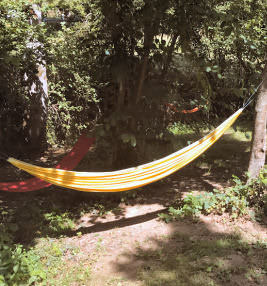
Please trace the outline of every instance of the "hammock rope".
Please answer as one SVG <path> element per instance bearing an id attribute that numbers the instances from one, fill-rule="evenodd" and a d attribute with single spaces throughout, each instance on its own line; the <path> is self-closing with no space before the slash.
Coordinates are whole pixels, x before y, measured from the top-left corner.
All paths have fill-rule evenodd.
<path id="1" fill-rule="evenodd" d="M 258 90 L 262 84 L 264 80 L 262 80 L 258 86 L 257 86 L 252 94 L 243 105 L 244 110 L 248 105 L 252 103 L 255 98 L 256 95 Z"/>

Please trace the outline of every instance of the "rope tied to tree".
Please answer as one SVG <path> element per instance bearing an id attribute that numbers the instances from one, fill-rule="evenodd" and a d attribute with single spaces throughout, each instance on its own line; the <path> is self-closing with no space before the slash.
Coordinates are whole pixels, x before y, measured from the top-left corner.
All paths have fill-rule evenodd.
<path id="1" fill-rule="evenodd" d="M 242 109 L 243 108 L 244 109 L 254 100 L 256 95 L 258 91 L 258 90 L 262 84 L 263 83 L 263 79 L 258 86 L 256 88 L 253 93 L 243 105 Z"/>

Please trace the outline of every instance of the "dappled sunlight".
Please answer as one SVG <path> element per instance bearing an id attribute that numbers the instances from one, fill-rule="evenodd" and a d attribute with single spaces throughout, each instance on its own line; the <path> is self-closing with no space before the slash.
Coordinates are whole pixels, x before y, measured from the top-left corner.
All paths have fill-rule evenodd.
<path id="1" fill-rule="evenodd" d="M 262 239 L 258 244 L 259 249 L 255 249 L 252 244 L 256 241 L 244 240 L 234 230 L 237 224 L 233 224 L 232 229 L 227 226 L 220 228 L 218 224 L 210 228 L 210 223 L 202 220 L 192 225 L 192 221 L 188 220 L 168 224 L 172 232 L 167 234 L 163 232 L 161 236 L 150 235 L 148 232 L 145 240 L 142 235 L 138 240 L 138 246 L 133 250 L 126 249 L 119 255 L 124 257 L 114 264 L 116 268 L 115 273 L 130 280 L 143 281 L 144 285 L 217 285 L 237 285 L 232 281 L 232 277 L 238 278 L 243 284 L 251 283 L 250 277 L 244 275 L 254 269 L 256 263 L 259 274 L 258 277 L 252 285 L 264 285 L 266 278 L 262 263 L 266 258 L 259 248 L 264 249 L 264 243 Z M 127 272 L 131 268 L 131 273 Z M 135 267 L 135 272 L 132 268 Z"/>
<path id="2" fill-rule="evenodd" d="M 242 239 L 251 243 L 257 243 L 257 241 L 266 242 L 267 231 L 266 226 L 259 222 L 246 219 L 240 218 L 233 220 L 231 218 L 227 213 L 222 216 L 216 215 L 209 216 L 205 216 L 201 215 L 200 217 L 200 221 L 204 222 L 208 230 L 212 232 L 218 232 L 228 235 L 232 233 L 239 236 Z"/>

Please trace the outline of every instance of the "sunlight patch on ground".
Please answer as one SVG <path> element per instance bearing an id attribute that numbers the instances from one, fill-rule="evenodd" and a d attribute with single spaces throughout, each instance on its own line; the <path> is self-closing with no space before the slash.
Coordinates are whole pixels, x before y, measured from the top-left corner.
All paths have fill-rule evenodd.
<path id="1" fill-rule="evenodd" d="M 217 215 L 211 215 L 207 216 L 201 215 L 200 218 L 201 221 L 204 222 L 208 230 L 214 233 L 229 234 L 233 235 L 233 233 L 238 236 L 243 240 L 249 243 L 256 243 L 258 242 L 263 243 L 267 243 L 267 229 L 262 225 L 256 221 L 246 220 L 242 218 L 237 219 L 233 221 L 227 214 L 221 216 Z"/>

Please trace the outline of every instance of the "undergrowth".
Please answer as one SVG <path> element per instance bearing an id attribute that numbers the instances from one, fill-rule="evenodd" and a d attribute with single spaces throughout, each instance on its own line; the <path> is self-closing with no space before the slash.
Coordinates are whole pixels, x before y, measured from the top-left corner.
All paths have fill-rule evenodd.
<path id="1" fill-rule="evenodd" d="M 17 223 L 12 223 L 12 215 L 2 207 L 0 210 L 1 221 L 0 226 L 0 286 L 19 286 L 42 285 L 72 285 L 72 283 L 79 281 L 89 281 L 90 277 L 90 265 L 85 265 L 85 258 L 80 253 L 79 249 L 69 244 L 64 244 L 60 241 L 56 239 L 46 238 L 41 239 L 38 245 L 34 247 L 26 247 L 21 244 L 15 242 L 15 234 L 18 229 Z M 66 217 L 60 218 L 51 214 L 47 214 L 46 219 L 50 221 L 52 229 L 56 228 L 65 229 Z M 63 258 L 67 256 L 68 258 L 67 262 L 71 260 L 71 267 L 67 265 Z M 68 272 L 64 271 L 68 268 Z"/>
<path id="2" fill-rule="evenodd" d="M 73 200 L 60 201 L 60 204 L 45 204 L 42 198 L 35 198 L 28 205 L 27 203 L 14 207 L 0 206 L 0 286 L 45 285 L 70 285 L 75 281 L 88 281 L 90 278 L 90 265 L 81 265 L 88 257 L 83 257 L 78 250 L 69 245 L 65 245 L 59 239 L 75 229 L 76 219 L 85 214 L 89 213 L 94 216 L 102 216 L 108 213 L 112 206 L 108 207 L 101 203 L 89 204 L 85 202 L 80 203 L 78 199 L 75 205 Z M 70 268 L 63 259 L 67 255 L 72 266 Z M 28 245 L 32 245 L 34 239 L 34 247 L 28 247 Z M 69 272 L 61 271 L 67 268 Z M 70 204 L 72 204 L 72 211 L 70 211 Z"/>
<path id="3" fill-rule="evenodd" d="M 202 214 L 211 214 L 209 213 L 222 214 L 227 211 L 233 218 L 248 214 L 251 207 L 255 210 L 249 214 L 258 214 L 258 215 L 267 214 L 267 197 L 266 193 L 267 179 L 267 168 L 265 167 L 258 179 L 250 180 L 245 183 L 237 177 L 233 175 L 233 181 L 234 185 L 222 191 L 215 189 L 211 192 L 206 191 L 196 195 L 194 192 L 189 192 L 182 201 L 176 202 L 173 206 L 169 207 L 168 213 L 163 213 L 158 216 L 167 222 L 182 217 L 189 216 L 196 217 Z"/>
<path id="4" fill-rule="evenodd" d="M 14 234 L 17 230 L 18 226 L 14 223 L 12 223 L 12 215 L 10 215 L 6 209 L 2 208 L 0 210 L 1 223 L 0 224 L 0 286 L 4 286 L 8 285 L 12 286 L 21 285 L 32 285 L 37 282 L 44 280 L 46 278 L 46 274 L 41 265 L 40 260 L 37 254 L 31 249 L 27 250 L 20 244 L 13 244 Z"/>

